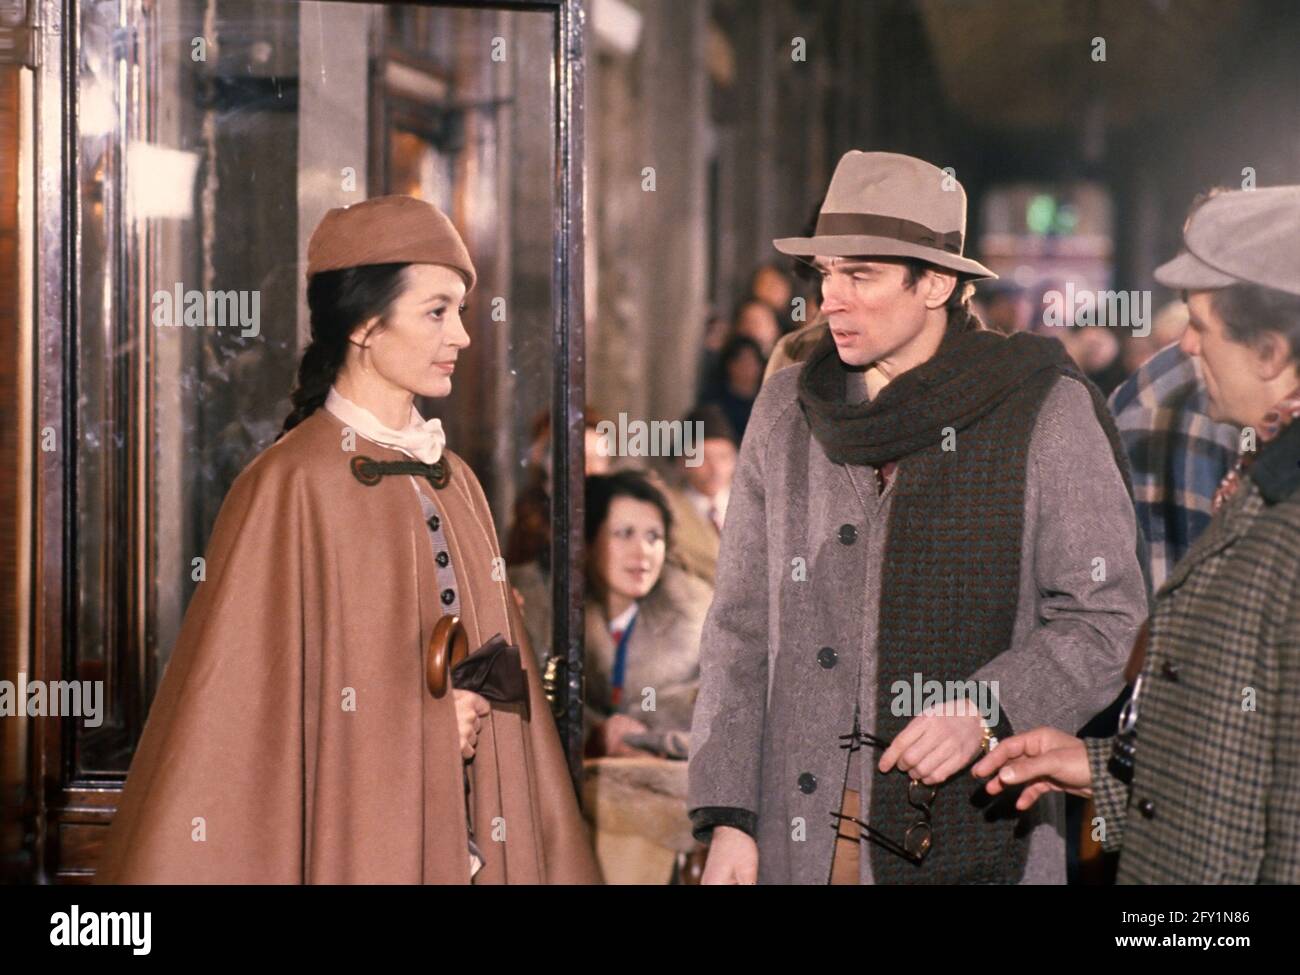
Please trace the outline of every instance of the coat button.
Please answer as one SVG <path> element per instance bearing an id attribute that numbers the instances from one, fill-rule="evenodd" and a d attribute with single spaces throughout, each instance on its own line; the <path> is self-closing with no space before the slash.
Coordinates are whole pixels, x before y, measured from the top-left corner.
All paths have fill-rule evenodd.
<path id="1" fill-rule="evenodd" d="M 427 521 L 428 526 L 431 531 L 438 531 L 440 527 L 440 518 L 436 515 L 432 515 Z"/>
<path id="2" fill-rule="evenodd" d="M 436 554 L 436 561 L 439 567 L 446 567 L 449 563 L 449 557 L 447 552 L 442 551 Z"/>
<path id="3" fill-rule="evenodd" d="M 441 596 L 441 600 L 444 605 L 450 605 L 455 599 L 455 594 L 453 589 L 448 588 L 442 591 Z"/>
<path id="4" fill-rule="evenodd" d="M 1148 819 L 1154 818 L 1155 814 L 1155 810 L 1154 803 L 1149 799 L 1143 799 L 1138 804 L 1138 809 L 1142 816 Z"/>
<path id="5" fill-rule="evenodd" d="M 825 669 L 830 669 L 834 667 L 837 661 L 837 652 L 831 647 L 827 646 L 821 648 L 817 656 L 819 664 Z"/>
<path id="6" fill-rule="evenodd" d="M 816 777 L 813 774 L 805 772 L 800 775 L 797 781 L 798 787 L 803 794 L 811 794 L 816 791 L 817 783 Z"/>
<path id="7" fill-rule="evenodd" d="M 851 524 L 843 524 L 838 531 L 838 537 L 842 544 L 848 545 L 853 544 L 857 537 L 857 530 L 855 526 Z"/>
<path id="8" fill-rule="evenodd" d="M 1166 660 L 1162 664 L 1161 670 L 1162 676 L 1171 681 L 1177 682 L 1179 679 L 1179 668 L 1171 661 Z"/>

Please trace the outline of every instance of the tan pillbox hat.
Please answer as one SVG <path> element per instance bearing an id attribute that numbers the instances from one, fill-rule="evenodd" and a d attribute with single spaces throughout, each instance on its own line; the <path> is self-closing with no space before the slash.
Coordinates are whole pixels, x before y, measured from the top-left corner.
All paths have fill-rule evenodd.
<path id="1" fill-rule="evenodd" d="M 320 272 L 367 265 L 394 263 L 441 264 L 458 271 L 465 280 L 467 291 L 475 287 L 476 273 L 462 238 L 449 218 L 432 203 L 405 195 L 388 195 L 329 210 L 312 234 L 307 251 L 307 277 Z"/>

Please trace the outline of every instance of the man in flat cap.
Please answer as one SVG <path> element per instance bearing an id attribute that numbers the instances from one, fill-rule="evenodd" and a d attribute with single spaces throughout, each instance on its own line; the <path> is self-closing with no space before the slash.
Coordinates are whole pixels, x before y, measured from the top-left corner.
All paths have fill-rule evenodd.
<path id="1" fill-rule="evenodd" d="M 1076 371 L 1059 341 L 1023 333 L 1009 337 L 987 330 L 969 311 L 970 281 L 993 273 L 963 254 L 967 202 L 959 181 L 927 162 L 901 154 L 851 151 L 836 168 L 812 238 L 776 240 L 777 250 L 810 259 L 820 275 L 828 331 L 804 363 L 774 373 L 764 383 L 742 444 L 720 548 L 716 592 L 702 638 L 701 685 L 693 722 L 689 806 L 698 839 L 713 838 L 705 883 L 1064 883 L 1063 798 L 1021 817 L 1006 802 L 974 803 L 975 784 L 961 775 L 1000 735 L 1045 723 L 1072 733 L 1116 696 L 1132 640 L 1148 610 L 1141 551 L 1121 445 L 1099 392 Z"/>
<path id="2" fill-rule="evenodd" d="M 1039 797 L 1063 791 L 1093 798 L 1102 848 L 1119 852 L 1118 883 L 1170 884 L 1300 883 L 1300 422 L 1300 289 L 1300 185 L 1223 193 L 1195 209 L 1184 231 L 1185 251 L 1155 271 L 1158 282 L 1186 293 L 1191 321 L 1181 346 L 1203 366 L 1212 418 L 1243 427 L 1243 451 L 1215 494 L 1215 516 L 1157 592 L 1144 662 L 1115 738 L 1078 740 L 1040 727 L 1005 741 L 972 770 L 979 776 L 995 775 L 986 791 L 999 796 L 1007 786 L 1023 788 L 1017 807 L 1027 810 Z"/>

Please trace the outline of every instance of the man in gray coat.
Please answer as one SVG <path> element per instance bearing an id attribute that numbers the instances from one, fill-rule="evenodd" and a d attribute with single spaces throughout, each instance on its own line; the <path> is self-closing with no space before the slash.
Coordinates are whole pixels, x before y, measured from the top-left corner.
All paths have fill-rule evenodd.
<path id="1" fill-rule="evenodd" d="M 1148 590 L 1123 451 L 1100 394 L 1075 370 L 1059 341 L 1027 334 L 1005 337 L 982 328 L 969 311 L 970 280 L 993 274 L 963 254 L 965 191 L 951 175 L 910 156 L 852 151 L 837 165 L 813 238 L 775 240 L 778 251 L 809 257 L 822 276 L 823 307 L 831 329 L 804 363 L 772 375 L 761 389 L 742 445 L 720 548 L 716 590 L 701 640 L 701 684 L 692 725 L 689 807 L 697 838 L 712 841 L 705 883 L 1060 883 L 1065 877 L 1062 801 L 1058 794 L 1024 815 L 959 773 L 1013 731 L 1045 724 L 1073 732 L 1115 697 L 1134 636 L 1147 614 Z"/>

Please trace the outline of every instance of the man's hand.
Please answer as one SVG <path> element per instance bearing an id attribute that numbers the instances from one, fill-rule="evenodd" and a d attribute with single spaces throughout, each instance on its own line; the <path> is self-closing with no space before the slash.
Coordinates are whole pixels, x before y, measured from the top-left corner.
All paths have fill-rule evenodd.
<path id="1" fill-rule="evenodd" d="M 713 837 L 700 885 L 753 885 L 757 883 L 758 850 L 755 840 L 743 831 L 732 827 L 718 826 L 713 829 Z"/>
<path id="2" fill-rule="evenodd" d="M 490 706 L 487 700 L 475 692 L 453 688 L 453 694 L 462 758 L 469 761 L 474 755 L 482 720 L 490 712 Z"/>
<path id="3" fill-rule="evenodd" d="M 1091 770 L 1083 741 L 1065 732 L 1049 727 L 1041 727 L 1019 735 L 1015 735 L 1002 742 L 972 768 L 972 774 L 979 777 L 993 776 L 985 786 L 987 792 L 996 795 L 1009 785 L 1027 785 L 1015 804 L 1018 810 L 1027 810 L 1043 795 L 1052 791 L 1060 791 L 1087 798 L 1092 796 Z"/>
<path id="4" fill-rule="evenodd" d="M 916 717 L 897 735 L 881 757 L 878 767 L 881 772 L 887 772 L 896 767 L 918 780 L 931 785 L 941 784 L 962 769 L 979 755 L 982 745 L 984 723 L 975 704 L 964 698 L 925 711 Z"/>
<path id="5" fill-rule="evenodd" d="M 600 732 L 603 737 L 603 754 L 610 757 L 631 757 L 652 754 L 645 750 L 628 745 L 623 740 L 623 735 L 644 733 L 648 730 L 646 725 L 632 717 L 621 713 L 614 713 L 602 724 Z"/>

